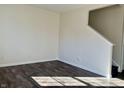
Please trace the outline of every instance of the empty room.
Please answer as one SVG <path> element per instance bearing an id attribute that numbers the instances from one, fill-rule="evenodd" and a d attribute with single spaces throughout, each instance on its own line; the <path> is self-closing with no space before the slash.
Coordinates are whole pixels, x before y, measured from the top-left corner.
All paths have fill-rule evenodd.
<path id="1" fill-rule="evenodd" d="M 120 4 L 0 4 L 0 87 L 3 88 L 99 88 L 120 87 L 124 87 L 124 40 L 123 36 L 124 26 L 124 5 Z"/>

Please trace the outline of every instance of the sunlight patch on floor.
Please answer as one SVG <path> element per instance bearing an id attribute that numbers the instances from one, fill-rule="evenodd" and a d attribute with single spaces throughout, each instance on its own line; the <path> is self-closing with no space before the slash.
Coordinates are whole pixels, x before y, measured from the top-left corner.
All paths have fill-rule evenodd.
<path id="1" fill-rule="evenodd" d="M 77 80 L 72 78 L 73 77 L 31 77 L 41 86 L 85 86 L 87 85 Z"/>
<path id="2" fill-rule="evenodd" d="M 55 80 L 50 77 L 31 77 L 41 86 L 62 86 L 62 84 L 61 84 Z"/>
<path id="3" fill-rule="evenodd" d="M 53 78 L 57 81 L 59 82 L 65 86 L 85 86 L 87 85 L 71 77 L 51 77 Z"/>
<path id="4" fill-rule="evenodd" d="M 93 86 L 124 86 L 124 80 L 123 80 L 116 78 L 107 79 L 103 77 L 74 77 L 84 82 L 88 83 Z"/>
<path id="5" fill-rule="evenodd" d="M 116 78 L 107 79 L 103 77 L 48 77 L 50 76 L 46 77 L 38 76 L 34 76 L 31 78 L 41 86 L 89 86 L 87 85 L 94 86 L 110 86 L 114 87 L 119 86 L 124 86 L 124 80 L 123 80 Z"/>

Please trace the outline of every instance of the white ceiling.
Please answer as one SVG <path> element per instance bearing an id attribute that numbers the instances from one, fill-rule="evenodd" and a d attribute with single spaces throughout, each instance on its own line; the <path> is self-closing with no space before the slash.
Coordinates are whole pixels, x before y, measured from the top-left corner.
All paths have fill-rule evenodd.
<path id="1" fill-rule="evenodd" d="M 34 4 L 36 5 L 31 5 L 37 7 L 44 9 L 50 10 L 56 12 L 63 12 L 75 9 L 80 8 L 86 5 L 82 4 Z"/>
<path id="2" fill-rule="evenodd" d="M 83 7 L 84 8 L 92 8 L 90 9 L 94 8 L 94 9 L 98 7 L 101 8 L 99 7 L 104 7 L 112 5 L 113 4 L 34 4 L 30 5 L 32 6 L 44 9 L 52 11 L 57 12 L 59 13 L 64 12 L 75 9 Z"/>

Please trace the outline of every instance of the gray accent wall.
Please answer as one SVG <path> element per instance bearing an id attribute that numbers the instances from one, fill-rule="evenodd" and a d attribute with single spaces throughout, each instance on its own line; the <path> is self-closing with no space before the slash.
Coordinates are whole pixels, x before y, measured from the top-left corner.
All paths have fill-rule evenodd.
<path id="1" fill-rule="evenodd" d="M 121 6 L 119 5 L 114 5 L 109 7 L 108 7 L 95 10 L 90 11 L 89 14 L 89 25 L 96 30 L 106 38 L 114 44 L 113 53 L 113 60 L 115 61 L 116 65 L 119 65 L 119 70 L 120 72 L 123 68 L 123 57 L 122 42 L 123 26 L 123 10 Z"/>

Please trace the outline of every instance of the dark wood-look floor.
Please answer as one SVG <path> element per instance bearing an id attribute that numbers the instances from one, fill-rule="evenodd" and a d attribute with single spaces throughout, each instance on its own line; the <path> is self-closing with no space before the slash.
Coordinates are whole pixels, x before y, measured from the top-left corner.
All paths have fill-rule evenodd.
<path id="1" fill-rule="evenodd" d="M 72 77 L 75 76 L 92 77 L 98 77 L 99 75 L 90 72 L 70 65 L 59 61 L 52 61 L 50 62 L 44 62 L 32 64 L 28 64 L 16 66 L 5 67 L 1 67 L 0 70 L 0 87 L 17 88 L 19 87 L 24 88 L 30 88 L 41 87 L 33 81 L 31 77 L 32 76 L 68 76 Z"/>

